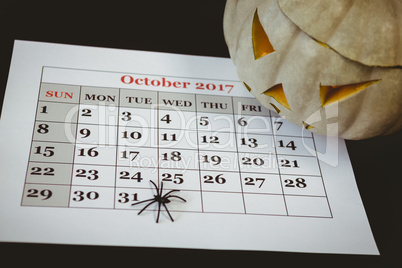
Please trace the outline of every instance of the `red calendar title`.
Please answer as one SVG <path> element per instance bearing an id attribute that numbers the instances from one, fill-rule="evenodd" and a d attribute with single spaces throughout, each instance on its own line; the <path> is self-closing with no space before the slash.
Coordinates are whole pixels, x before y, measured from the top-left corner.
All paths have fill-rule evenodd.
<path id="1" fill-rule="evenodd" d="M 125 84 L 131 84 L 140 86 L 161 87 L 168 88 L 187 89 L 191 89 L 193 88 L 199 90 L 220 91 L 229 93 L 233 89 L 234 85 L 226 84 L 218 84 L 210 82 L 206 83 L 202 82 L 175 81 L 164 77 L 158 78 L 152 78 L 144 77 L 136 78 L 132 76 L 128 75 L 123 75 L 121 78 L 121 82 Z"/>

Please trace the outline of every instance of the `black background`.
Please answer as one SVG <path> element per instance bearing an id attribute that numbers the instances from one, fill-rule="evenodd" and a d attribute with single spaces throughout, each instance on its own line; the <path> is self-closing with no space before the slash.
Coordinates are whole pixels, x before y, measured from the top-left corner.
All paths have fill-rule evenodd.
<path id="1" fill-rule="evenodd" d="M 0 65 L 0 100 L 2 104 L 6 86 L 14 39 L 92 46 L 164 52 L 195 55 L 229 57 L 222 30 L 222 24 L 225 1 L 220 0 L 200 1 L 133 1 L 107 1 L 86 2 L 62 1 L 43 2 L 39 1 L 3 1 L 0 5 L 0 32 L 1 36 Z M 361 196 L 381 255 L 377 256 L 243 251 L 225 251 L 182 249 L 60 245 L 13 243 L 0 243 L 0 258 L 4 264 L 10 260 L 15 264 L 46 266 L 71 265 L 128 267 L 158 265 L 168 265 L 190 266 L 194 264 L 210 266 L 216 264 L 228 266 L 235 265 L 280 265 L 284 267 L 295 267 L 303 265 L 311 267 L 352 267 L 356 265 L 363 267 L 402 267 L 402 262 L 398 255 L 402 253 L 400 230 L 402 226 L 401 221 L 401 176 L 399 170 L 402 165 L 401 148 L 401 134 L 358 141 L 346 141 Z M 245 226 L 246 229 L 254 226 Z"/>

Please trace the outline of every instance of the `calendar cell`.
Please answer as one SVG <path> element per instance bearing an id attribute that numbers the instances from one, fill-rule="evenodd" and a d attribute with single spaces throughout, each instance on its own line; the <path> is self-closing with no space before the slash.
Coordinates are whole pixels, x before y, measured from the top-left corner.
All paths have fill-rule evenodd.
<path id="1" fill-rule="evenodd" d="M 195 170 L 186 170 L 164 169 L 159 169 L 159 181 L 163 183 L 164 190 L 165 189 L 193 190 L 200 191 L 200 176 L 199 171 Z"/>
<path id="2" fill-rule="evenodd" d="M 314 147 L 314 143 L 312 138 L 303 137 L 303 138 L 294 137 L 278 136 L 280 137 L 276 137 L 276 146 L 277 154 L 280 155 L 294 155 L 307 156 L 311 156 L 315 157 L 315 153 L 313 156 L 310 151 L 306 149 L 309 148 L 315 152 Z"/>
<path id="3" fill-rule="evenodd" d="M 242 184 L 242 188 L 244 193 L 256 193 L 277 194 L 283 194 L 281 183 L 280 176 L 276 174 L 251 173 L 242 172 L 241 174 Z"/>
<path id="4" fill-rule="evenodd" d="M 240 193 L 213 192 L 203 192 L 202 196 L 204 212 L 232 213 L 245 213 L 245 209 L 243 199 L 243 195 Z"/>
<path id="5" fill-rule="evenodd" d="M 200 170 L 216 170 L 235 171 L 239 172 L 237 153 L 227 152 L 202 151 L 201 152 L 200 150 L 199 156 Z"/>
<path id="6" fill-rule="evenodd" d="M 318 177 L 306 176 L 297 176 L 283 175 L 281 178 L 282 183 L 285 196 L 286 195 L 301 195 L 322 196 L 326 196 L 324 187 L 323 186 L 322 178 L 317 176 Z"/>
<path id="7" fill-rule="evenodd" d="M 161 129 L 179 129 L 184 130 L 182 129 L 195 130 L 196 128 L 196 113 L 194 112 L 187 112 L 179 110 L 159 110 L 158 123 L 158 127 Z"/>
<path id="8" fill-rule="evenodd" d="M 99 145 L 81 144 L 77 144 L 75 150 L 75 155 L 74 162 L 80 164 L 104 165 L 114 165 L 116 160 L 116 146 L 108 145 Z"/>
<path id="9" fill-rule="evenodd" d="M 280 117 L 272 117 L 273 129 L 275 135 L 278 136 L 283 136 L 281 135 L 288 136 L 309 137 L 312 137 L 312 133 L 303 127 L 289 122 Z"/>
<path id="10" fill-rule="evenodd" d="M 118 108 L 114 104 L 110 104 L 104 105 L 105 104 L 95 105 L 81 104 L 80 106 L 78 123 L 84 124 L 107 125 L 118 125 Z"/>
<path id="11" fill-rule="evenodd" d="M 58 143 L 33 141 L 32 144 L 30 156 L 30 161 L 45 162 L 53 162 L 68 163 L 72 163 L 73 160 L 74 144 L 66 143 Z"/>
<path id="12" fill-rule="evenodd" d="M 272 135 L 273 134 L 271 124 L 271 120 L 269 117 L 265 116 L 260 116 L 240 115 L 236 115 L 234 116 L 236 132 L 239 133 L 244 133 L 249 134 L 253 133 L 260 134 L 268 134 Z"/>
<path id="13" fill-rule="evenodd" d="M 35 162 L 30 162 L 28 166 L 28 170 L 26 179 L 26 183 L 48 184 L 70 185 L 71 181 L 72 164 L 47 163 Z"/>
<path id="14" fill-rule="evenodd" d="M 328 201 L 326 197 L 296 196 L 291 196 L 285 195 L 286 205 L 287 203 L 288 214 L 291 216 L 299 216 L 322 217 L 332 217 L 329 207 Z"/>
<path id="15" fill-rule="evenodd" d="M 246 208 L 246 214 L 258 214 L 273 215 L 277 215 L 286 216 L 287 214 L 286 207 L 283 195 L 258 194 L 251 194 L 247 193 L 243 195 Z"/>
<path id="16" fill-rule="evenodd" d="M 61 103 L 51 102 L 39 101 L 36 116 L 36 120 L 40 121 L 55 122 L 76 123 L 78 119 L 79 104 Z"/>
<path id="17" fill-rule="evenodd" d="M 153 148 L 135 147 L 122 146 L 118 146 L 117 159 L 117 166 L 140 167 L 158 167 L 158 150 Z"/>
<path id="18" fill-rule="evenodd" d="M 195 95 L 179 93 L 175 93 L 173 94 L 169 92 L 160 92 L 159 95 L 159 101 L 158 108 L 160 111 L 164 110 L 183 111 L 194 112 L 196 111 L 195 107 Z"/>
<path id="19" fill-rule="evenodd" d="M 119 128 L 130 127 L 134 127 L 143 129 L 150 128 L 157 128 L 158 124 L 157 115 L 157 111 L 152 109 L 145 109 L 133 108 L 121 107 L 119 113 Z"/>
<path id="20" fill-rule="evenodd" d="M 106 186 L 113 187 L 115 184 L 115 167 L 111 166 L 89 165 L 81 165 L 75 164 L 73 168 L 72 185 L 96 186 Z"/>
<path id="21" fill-rule="evenodd" d="M 124 89 L 120 89 L 120 106 L 123 111 L 125 107 L 129 107 L 143 109 L 147 110 L 151 109 L 155 109 L 156 111 L 158 100 L 157 102 L 158 97 L 158 93 L 153 91 L 138 90 Z"/>
<path id="22" fill-rule="evenodd" d="M 110 105 L 117 106 L 117 105 L 119 101 L 119 91 L 117 88 L 113 88 L 93 87 L 83 86 L 81 89 L 81 94 L 80 103 L 82 104 L 86 104 L 100 106 L 108 106 Z"/>
<path id="23" fill-rule="evenodd" d="M 151 128 L 128 127 L 119 126 L 118 145 L 124 146 L 145 147 L 158 147 L 157 134 L 157 129 Z"/>
<path id="24" fill-rule="evenodd" d="M 284 156 L 278 155 L 278 158 L 279 166 L 281 174 L 307 175 L 320 176 L 320 171 L 318 165 L 317 158 L 313 157 L 295 156 Z"/>
<path id="25" fill-rule="evenodd" d="M 253 98 L 243 98 L 233 97 L 233 106 L 234 114 L 241 116 L 245 115 L 249 115 L 253 117 L 258 116 L 266 116 L 264 117 L 270 116 L 270 113 L 268 109 L 263 106 L 259 103 L 257 99 Z"/>
<path id="26" fill-rule="evenodd" d="M 25 186 L 22 203 L 23 206 L 35 206 L 58 207 L 68 207 L 68 203 L 70 190 L 70 186 L 62 185 L 55 185 L 35 184 L 31 184 L 27 183 Z"/>
<path id="27" fill-rule="evenodd" d="M 74 143 L 75 141 L 76 128 L 76 124 L 65 123 L 59 122 L 51 122 L 37 121 L 35 124 L 35 129 L 34 133 L 33 140 L 38 141 L 61 142 Z"/>
<path id="28" fill-rule="evenodd" d="M 236 145 L 236 137 L 235 133 L 231 132 L 217 132 L 219 131 L 209 132 L 199 131 L 198 134 L 198 147 L 200 150 L 223 151 L 231 151 L 235 152 L 237 148 Z"/>
<path id="29" fill-rule="evenodd" d="M 200 178 L 203 191 L 235 192 L 242 193 L 241 179 L 239 174 L 234 172 L 226 172 L 218 171 L 220 172 L 210 171 L 201 171 L 201 178 Z"/>
<path id="30" fill-rule="evenodd" d="M 115 201 L 115 208 L 120 209 L 128 209 L 136 211 L 141 210 L 146 204 L 142 205 L 132 206 L 132 204 L 141 201 L 153 198 L 156 193 L 154 189 L 150 188 L 151 186 L 152 185 L 147 183 L 147 188 L 142 189 L 134 188 L 119 188 L 121 187 L 116 188 Z M 152 211 L 153 207 L 151 207 L 146 211 Z"/>
<path id="31" fill-rule="evenodd" d="M 114 194 L 115 190 L 111 187 L 101 187 L 79 186 L 72 186 L 71 189 L 70 203 L 70 207 L 94 208 L 114 208 Z"/>
<path id="32" fill-rule="evenodd" d="M 158 182 L 158 169 L 156 168 L 129 167 L 117 167 L 116 172 L 116 187 L 135 188 L 149 188 L 151 184 L 150 183 L 150 179 L 156 183 Z"/>
<path id="33" fill-rule="evenodd" d="M 274 140 L 273 136 L 265 134 L 260 135 L 260 134 L 239 133 L 235 136 L 237 136 L 237 143 L 238 151 L 241 152 L 259 153 L 270 154 L 275 154 L 275 151 Z"/>
<path id="34" fill-rule="evenodd" d="M 233 113 L 233 109 L 232 102 L 231 98 L 228 98 L 224 96 L 213 96 L 213 98 L 210 97 L 212 96 L 204 95 L 197 95 L 196 99 L 197 105 L 197 112 L 200 113 L 209 113 L 224 114 L 228 114 L 232 115 Z"/>
<path id="35" fill-rule="evenodd" d="M 197 125 L 198 131 L 219 132 L 235 132 L 235 130 L 233 120 L 233 115 L 225 114 L 218 114 L 201 112 L 197 112 Z"/>
<path id="36" fill-rule="evenodd" d="M 197 141 L 197 132 L 195 131 L 190 131 L 179 129 L 161 129 L 159 132 L 159 147 L 162 148 L 173 148 L 188 149 L 192 149 L 197 150 L 198 146 Z"/>
<path id="37" fill-rule="evenodd" d="M 202 212 L 201 192 L 197 191 L 180 190 L 180 192 L 174 192 L 173 194 L 181 197 L 185 199 L 187 201 L 185 202 L 175 198 L 170 198 L 171 202 L 170 202 L 168 207 L 170 212 L 176 212 L 174 211 L 181 212 Z M 174 215 L 175 219 L 181 215 Z M 164 190 L 163 195 L 165 192 Z"/>
<path id="38" fill-rule="evenodd" d="M 159 151 L 159 168 L 168 168 L 181 170 L 194 169 L 198 169 L 198 160 L 197 151 L 193 150 L 173 149 L 162 149 L 162 147 Z"/>
<path id="39" fill-rule="evenodd" d="M 116 193 L 115 208 L 120 209 L 127 209 L 136 211 L 140 210 L 148 204 L 148 201 L 134 206 L 131 204 L 149 199 L 153 199 L 156 192 L 154 187 L 152 188 L 137 189 L 123 188 L 116 188 Z M 179 211 L 184 211 L 201 212 L 202 208 L 200 192 L 194 191 L 188 191 L 180 190 L 180 192 L 176 195 L 178 195 L 186 200 L 186 202 L 172 197 L 168 206 L 170 212 Z M 158 208 L 156 202 L 149 206 L 142 214 L 146 214 L 150 213 L 155 214 Z M 163 207 L 162 206 L 160 217 L 168 217 Z M 168 192 L 163 190 L 162 194 L 166 194 Z M 151 187 L 150 183 L 147 187 Z"/>
<path id="40" fill-rule="evenodd" d="M 49 83 L 41 83 L 40 91 L 39 100 L 46 101 L 58 102 L 67 103 L 79 103 L 80 90 L 80 86 L 70 85 L 65 85 Z"/>
<path id="41" fill-rule="evenodd" d="M 101 145 L 116 145 L 117 141 L 117 126 L 105 125 L 80 124 L 79 124 L 78 125 L 76 135 L 76 143 L 82 143 L 100 146 Z"/>
<path id="42" fill-rule="evenodd" d="M 238 153 L 239 157 L 240 167 L 241 172 L 250 172 L 273 173 L 278 173 L 278 169 L 276 161 L 277 161 L 276 158 L 275 154 L 265 154 L 243 153 Z"/>

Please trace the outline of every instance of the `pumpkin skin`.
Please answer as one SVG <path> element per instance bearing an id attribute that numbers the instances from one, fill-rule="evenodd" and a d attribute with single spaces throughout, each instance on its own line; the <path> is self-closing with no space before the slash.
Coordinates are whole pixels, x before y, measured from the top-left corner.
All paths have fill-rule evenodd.
<path id="1" fill-rule="evenodd" d="M 328 45 L 343 56 L 366 65 L 390 67 L 395 66 L 402 66 L 402 41 L 400 37 L 402 36 L 402 1 L 398 0 L 389 0 L 383 1 L 371 0 L 278 0 L 278 4 L 282 11 L 289 19 L 310 36 Z"/>
<path id="2" fill-rule="evenodd" d="M 224 21 L 224 34 L 230 55 L 235 65 L 240 79 L 261 104 L 271 110 L 279 112 L 280 116 L 315 133 L 322 135 L 337 136 L 347 139 L 362 139 L 394 133 L 402 128 L 402 67 L 381 67 L 369 66 L 347 58 L 337 52 L 321 42 L 309 36 L 283 14 L 276 0 L 246 0 L 240 1 L 228 0 L 225 8 Z M 259 22 L 273 47 L 272 51 L 257 59 L 255 54 L 253 24 L 256 20 L 256 14 Z M 364 88 L 328 104 L 323 102 L 323 91 L 331 92 L 331 86 L 357 85 L 370 82 Z M 280 97 L 274 97 L 267 93 L 277 91 L 276 85 L 281 85 L 286 103 Z"/>

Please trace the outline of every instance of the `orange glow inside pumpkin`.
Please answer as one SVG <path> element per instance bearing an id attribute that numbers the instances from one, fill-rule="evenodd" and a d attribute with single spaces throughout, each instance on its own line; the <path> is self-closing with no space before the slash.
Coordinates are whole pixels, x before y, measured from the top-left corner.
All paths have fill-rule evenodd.
<path id="1" fill-rule="evenodd" d="M 273 98 L 279 103 L 283 106 L 290 110 L 291 110 L 284 92 L 282 84 L 277 84 L 263 92 L 262 94 L 269 96 Z"/>
<path id="2" fill-rule="evenodd" d="M 341 85 L 334 86 L 326 85 L 321 85 L 320 83 L 320 94 L 321 102 L 322 106 L 325 106 L 335 102 L 343 100 L 357 93 L 373 84 L 374 84 L 380 81 L 381 80 L 372 80 L 370 81 L 362 82 L 353 84 Z"/>
<path id="3" fill-rule="evenodd" d="M 252 38 L 254 53 L 255 60 L 257 60 L 275 51 L 265 31 L 260 22 L 257 10 L 256 10 L 254 14 L 252 25 Z"/>

